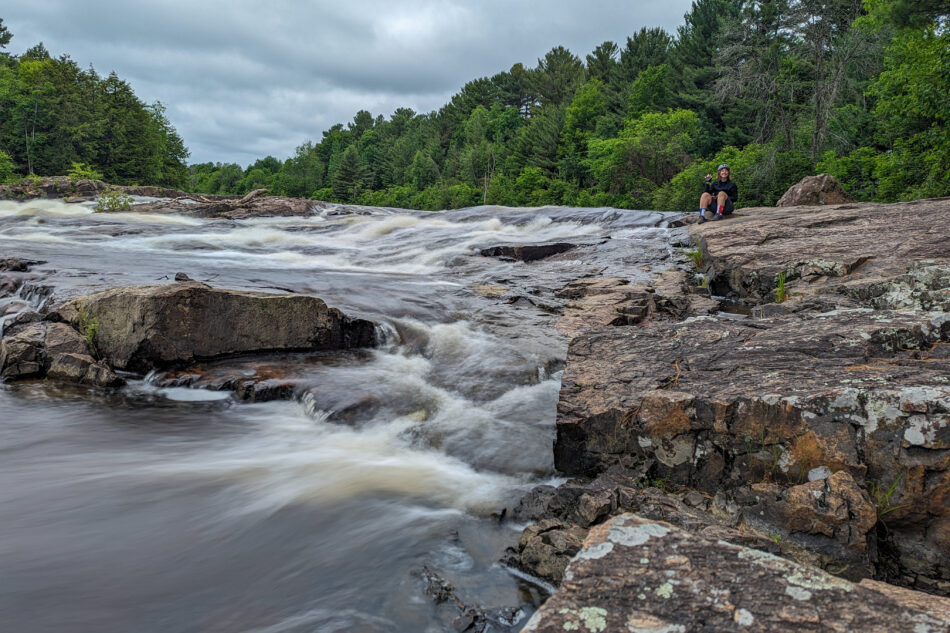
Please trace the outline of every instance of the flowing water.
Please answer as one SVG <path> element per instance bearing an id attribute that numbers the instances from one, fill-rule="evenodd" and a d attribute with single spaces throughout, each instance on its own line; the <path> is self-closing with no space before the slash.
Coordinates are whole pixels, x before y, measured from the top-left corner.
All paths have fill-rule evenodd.
<path id="1" fill-rule="evenodd" d="M 376 320 L 383 343 L 375 350 L 229 361 L 222 365 L 263 364 L 296 381 L 296 400 L 245 404 L 225 392 L 181 387 L 159 388 L 151 377 L 131 376 L 128 386 L 113 394 L 37 381 L 0 386 L 0 631 L 98 633 L 256 632 L 261 633 L 443 631 L 456 614 L 426 597 L 420 571 L 426 565 L 451 583 L 464 603 L 506 610 L 512 621 L 523 624 L 543 591 L 496 562 L 523 528 L 497 518 L 532 486 L 553 480 L 554 417 L 567 342 L 554 329 L 555 291 L 575 278 L 601 273 L 641 280 L 679 260 L 661 214 L 603 209 L 512 209 L 485 207 L 439 213 L 357 208 L 319 208 L 309 217 L 214 220 L 137 213 L 93 214 L 90 206 L 36 200 L 28 203 L 0 202 L 0 256 L 41 260 L 17 295 L 0 300 L 0 315 L 119 285 L 164 283 L 180 272 L 215 286 L 316 295 L 349 314 Z M 482 257 L 479 248 L 556 241 L 595 245 L 529 264 Z M 354 402 L 345 421 L 334 415 Z M 481 288 L 508 289 L 499 296 Z"/>

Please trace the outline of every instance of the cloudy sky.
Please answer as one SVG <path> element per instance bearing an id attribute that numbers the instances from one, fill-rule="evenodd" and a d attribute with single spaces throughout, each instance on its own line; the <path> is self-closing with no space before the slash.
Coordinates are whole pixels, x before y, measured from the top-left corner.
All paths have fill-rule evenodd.
<path id="1" fill-rule="evenodd" d="M 267 154 L 286 159 L 306 139 L 320 140 L 321 132 L 337 122 L 348 122 L 360 108 L 388 117 L 397 106 L 427 112 L 440 107 L 469 80 L 506 70 L 519 61 L 530 67 L 551 48 L 561 44 L 582 58 L 605 39 L 621 43 L 638 28 L 660 26 L 673 33 L 691 4 L 690 0 L 359 0 L 131 0 L 18 0 L 4 3 L 0 16 L 14 37 L 7 50 L 18 55 L 41 40 L 53 56 L 67 54 L 82 67 L 94 66 L 101 76 L 115 70 L 144 102 L 163 101 L 169 118 L 191 151 L 191 162 L 220 161 L 246 165 Z"/>

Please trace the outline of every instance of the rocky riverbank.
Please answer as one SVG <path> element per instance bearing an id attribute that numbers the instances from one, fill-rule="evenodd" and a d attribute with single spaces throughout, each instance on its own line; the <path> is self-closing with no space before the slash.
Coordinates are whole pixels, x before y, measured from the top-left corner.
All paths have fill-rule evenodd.
<path id="1" fill-rule="evenodd" d="M 947 630 L 947 600 L 907 591 L 924 608 L 898 607 L 908 616 L 897 617 L 893 602 L 823 572 L 855 581 L 874 579 L 945 596 L 950 593 L 950 289 L 950 198 L 889 205 L 861 204 L 744 209 L 727 221 L 690 226 L 697 276 L 668 274 L 651 285 L 629 286 L 622 280 L 582 279 L 562 291 L 574 297 L 560 324 L 572 336 L 557 410 L 556 468 L 578 478 L 559 488 L 540 488 L 524 499 L 514 516 L 530 522 L 509 562 L 563 588 L 538 613 L 527 630 L 588 630 L 685 631 L 747 627 L 751 630 Z M 744 597 L 768 606 L 755 610 Z"/>
<path id="2" fill-rule="evenodd" d="M 314 209 L 339 206 L 329 203 L 307 199 L 265 195 L 268 190 L 262 189 L 245 196 L 230 196 L 188 193 L 183 191 L 159 187 L 114 185 L 98 180 L 85 179 L 73 181 L 64 176 L 39 178 L 28 178 L 13 184 L 0 185 L 0 200 L 21 201 L 39 199 L 59 199 L 71 203 L 91 202 L 103 193 L 112 192 L 143 198 L 155 198 L 155 201 L 137 202 L 134 206 L 136 212 L 145 213 L 175 214 L 196 217 L 209 218 L 240 219 L 250 217 L 273 216 L 309 216 Z"/>

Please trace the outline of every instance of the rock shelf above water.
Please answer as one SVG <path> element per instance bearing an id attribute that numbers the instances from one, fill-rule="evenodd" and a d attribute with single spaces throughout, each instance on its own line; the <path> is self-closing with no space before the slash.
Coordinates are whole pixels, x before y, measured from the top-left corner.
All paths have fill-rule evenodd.
<path id="1" fill-rule="evenodd" d="M 710 517 L 705 522 L 772 540 L 787 558 L 855 580 L 871 577 L 944 595 L 950 594 L 950 281 L 950 198 L 889 205 L 868 204 L 743 210 L 727 221 L 691 226 L 703 260 L 697 265 L 713 297 L 698 297 L 686 274 L 669 273 L 649 286 L 627 286 L 624 280 L 582 279 L 562 290 L 573 298 L 559 326 L 571 336 L 557 414 L 556 466 L 562 473 L 584 478 L 621 469 L 642 471 L 639 486 L 661 481 L 673 501 L 687 497 Z M 542 510 L 523 538 L 513 564 L 531 571 L 530 557 L 549 550 L 547 577 L 557 580 L 583 532 L 592 533 L 568 570 L 568 580 L 533 623 L 539 631 L 570 624 L 595 630 L 733 630 L 749 623 L 750 630 L 872 630 L 884 621 L 900 630 L 947 630 L 948 611 L 914 620 L 890 619 L 896 607 L 852 585 L 832 601 L 817 597 L 801 605 L 778 584 L 788 562 L 747 556 L 748 569 L 737 571 L 735 589 L 711 582 L 706 591 L 766 591 L 767 614 L 733 601 L 730 609 L 717 611 L 706 600 L 655 595 L 670 567 L 654 561 L 638 569 L 636 560 L 593 556 L 608 547 L 603 521 L 621 511 L 637 511 L 637 504 L 609 502 L 593 522 Z M 685 566 L 687 584 L 727 563 L 708 554 L 737 556 L 735 546 L 695 543 L 668 554 Z M 860 604 L 841 614 L 832 613 L 857 596 Z M 740 302 L 749 316 L 728 314 Z M 597 621 L 594 629 L 585 624 L 580 610 Z M 710 629 L 698 625 L 721 617 Z"/>
<path id="2" fill-rule="evenodd" d="M 145 371 L 188 366 L 199 361 L 260 353 L 338 350 L 375 345 L 375 325 L 370 321 L 349 317 L 314 296 L 280 295 L 214 288 L 200 282 L 186 281 L 163 285 L 121 287 L 70 300 L 40 321 L 13 328 L 0 344 L 0 367 L 6 380 L 41 376 L 108 387 L 121 383 L 112 370 Z"/>
<path id="3" fill-rule="evenodd" d="M 950 613 L 950 600 L 930 596 L 922 602 L 916 592 L 902 591 L 876 582 L 856 584 L 768 553 L 699 536 L 665 523 L 623 514 L 593 528 L 569 567 L 563 587 L 534 616 L 522 631 L 539 633 L 555 631 L 665 633 L 737 631 L 768 632 L 800 631 L 816 632 L 860 631 L 864 633 L 936 633 L 945 631 Z"/>

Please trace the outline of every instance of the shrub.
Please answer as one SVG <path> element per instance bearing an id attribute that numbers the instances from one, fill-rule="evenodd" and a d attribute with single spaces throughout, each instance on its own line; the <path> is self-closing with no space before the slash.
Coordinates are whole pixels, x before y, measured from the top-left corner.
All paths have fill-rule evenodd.
<path id="1" fill-rule="evenodd" d="M 104 212 L 127 211 L 131 209 L 133 201 L 132 197 L 118 190 L 110 190 L 103 192 L 99 197 L 95 209 L 96 212 Z"/>
<path id="2" fill-rule="evenodd" d="M 94 169 L 93 167 L 84 163 L 72 162 L 72 167 L 67 173 L 70 183 L 74 184 L 81 180 L 102 180 L 102 174 Z"/>
<path id="3" fill-rule="evenodd" d="M 6 153 L 0 150 L 0 183 L 4 183 L 10 181 L 13 177 L 15 173 L 15 165 L 10 156 Z"/>

